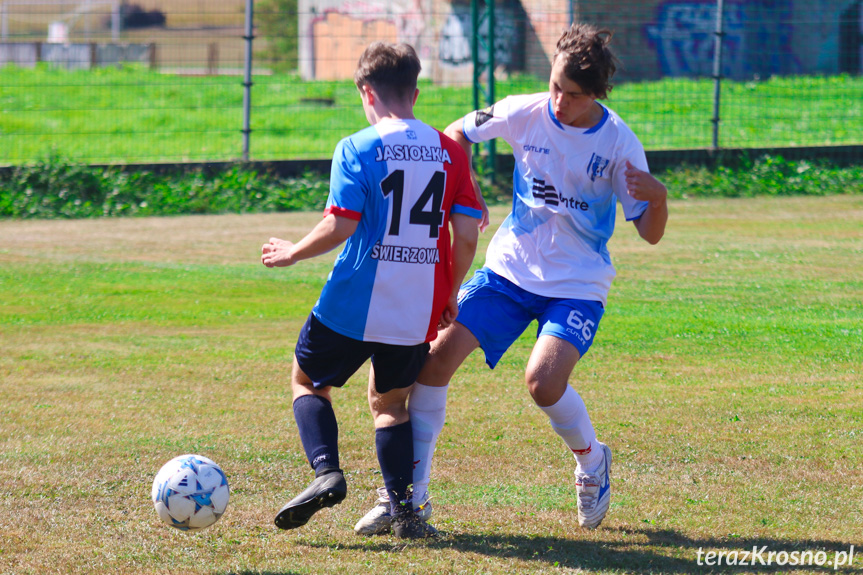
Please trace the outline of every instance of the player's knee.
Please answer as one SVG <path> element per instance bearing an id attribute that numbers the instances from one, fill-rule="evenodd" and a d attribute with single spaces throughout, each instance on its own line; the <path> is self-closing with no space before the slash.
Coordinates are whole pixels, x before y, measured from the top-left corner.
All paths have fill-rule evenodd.
<path id="1" fill-rule="evenodd" d="M 540 377 L 533 373 L 529 371 L 525 374 L 525 382 L 527 386 L 529 392 L 531 396 L 535 399 L 537 393 L 541 393 L 543 387 L 543 383 Z"/>
<path id="2" fill-rule="evenodd" d="M 433 386 L 441 386 L 446 384 L 458 366 L 452 367 L 453 360 L 444 353 L 438 351 L 432 350 L 427 357 L 425 362 L 416 380 L 424 385 Z"/>
<path id="3" fill-rule="evenodd" d="M 382 409 L 373 410 L 374 425 L 376 429 L 395 426 L 409 421 L 409 415 L 405 403 L 399 404 L 392 404 L 384 406 L 380 406 Z"/>
<path id="4" fill-rule="evenodd" d="M 526 385 L 532 398 L 537 405 L 545 407 L 555 404 L 560 398 L 565 390 L 567 383 L 566 381 L 561 382 L 545 377 L 541 377 L 538 373 L 527 371 L 525 377 Z"/>

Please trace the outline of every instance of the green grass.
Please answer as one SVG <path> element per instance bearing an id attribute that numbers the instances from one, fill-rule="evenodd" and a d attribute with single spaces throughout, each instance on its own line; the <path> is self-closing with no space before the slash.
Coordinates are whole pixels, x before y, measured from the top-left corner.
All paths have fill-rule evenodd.
<path id="1" fill-rule="evenodd" d="M 0 131 L 6 144 L 0 150 L 0 164 L 20 164 L 57 156 L 80 162 L 135 162 L 232 160 L 242 156 L 242 85 L 239 77 L 188 77 L 164 75 L 133 67 L 73 72 L 45 67 L 32 69 L 0 68 Z M 863 144 L 863 78 L 847 76 L 826 77 L 785 77 L 756 82 L 728 82 L 723 83 L 720 145 L 724 147 L 755 147 Z M 253 91 L 251 156 L 252 160 L 329 158 L 339 138 L 367 126 L 356 89 L 351 82 L 304 82 L 291 75 L 256 76 Z M 608 102 L 636 132 L 647 149 L 708 148 L 712 143 L 713 83 L 708 80 L 667 79 L 657 82 L 634 83 L 617 86 Z M 423 81 L 416 116 L 441 129 L 473 108 L 470 87 L 441 87 Z M 496 83 L 496 97 L 547 90 L 547 81 L 519 76 Z M 312 102 L 330 98 L 332 106 Z"/>
<path id="2" fill-rule="evenodd" d="M 434 524 L 446 533 L 440 540 L 405 544 L 388 536 L 365 539 L 353 535 L 352 524 L 373 504 L 379 483 L 363 369 L 335 396 L 343 463 L 350 486 L 347 500 L 294 532 L 280 532 L 271 524 L 274 513 L 311 480 L 290 411 L 289 368 L 294 340 L 331 267 L 332 254 L 283 270 L 267 270 L 258 263 L 260 245 L 272 235 L 297 239 L 319 219 L 318 213 L 2 222 L 0 236 L 0 573 L 385 573 L 708 573 L 726 570 L 697 565 L 697 551 L 752 550 L 838 552 L 861 546 L 863 481 L 861 360 L 863 353 L 862 195 L 815 197 L 672 200 L 669 231 L 658 247 L 647 246 L 623 220 L 611 246 L 618 274 L 596 342 L 574 371 L 572 382 L 585 399 L 601 438 L 615 450 L 612 511 L 600 529 L 589 533 L 577 528 L 572 485 L 573 460 L 528 395 L 522 377 L 533 336 L 530 328 L 492 372 L 474 353 L 453 379 L 446 427 L 439 442 L 433 473 Z M 227 472 L 233 493 L 226 516 L 200 535 L 180 534 L 161 524 L 149 500 L 150 482 L 160 466 L 174 455 L 195 451 L 216 459 Z M 776 568 L 733 568 L 734 573 L 774 572 Z M 838 570 L 850 574 L 863 567 L 859 552 L 854 567 Z M 826 568 L 793 568 L 798 573 L 834 571 Z M 501 222 L 504 207 L 494 207 L 493 222 Z"/>

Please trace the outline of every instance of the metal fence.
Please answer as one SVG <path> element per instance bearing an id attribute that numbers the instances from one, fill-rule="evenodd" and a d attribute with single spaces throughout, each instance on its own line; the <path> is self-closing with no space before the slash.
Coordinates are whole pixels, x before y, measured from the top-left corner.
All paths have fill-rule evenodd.
<path id="1" fill-rule="evenodd" d="M 417 116 L 441 129 L 488 98 L 546 90 L 551 56 L 560 33 L 573 21 L 586 21 L 614 31 L 613 46 L 622 63 L 607 105 L 620 113 L 648 149 L 683 156 L 689 151 L 735 148 L 787 148 L 832 151 L 844 161 L 863 162 L 863 0 L 732 0 L 515 0 L 476 5 L 468 0 L 171 0 L 0 0 L 0 164 L 13 165 L 53 158 L 84 163 L 158 163 L 329 158 L 338 139 L 367 125 L 351 78 L 359 53 L 372 40 L 405 41 L 416 47 L 424 65 Z"/>

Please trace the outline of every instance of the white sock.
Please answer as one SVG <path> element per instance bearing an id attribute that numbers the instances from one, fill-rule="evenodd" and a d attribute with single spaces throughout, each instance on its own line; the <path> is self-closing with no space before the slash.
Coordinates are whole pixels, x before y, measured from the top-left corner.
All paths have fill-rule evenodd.
<path id="1" fill-rule="evenodd" d="M 583 400 L 571 385 L 567 385 L 565 392 L 558 402 L 551 406 L 545 407 L 540 407 L 549 417 L 552 428 L 564 441 L 573 453 L 578 465 L 583 471 L 590 472 L 598 469 L 602 462 L 604 456 L 603 451 L 599 448 L 594 429 Z"/>
<path id="2" fill-rule="evenodd" d="M 414 456 L 413 487 L 413 503 L 420 503 L 425 499 L 430 481 L 431 462 L 437 440 L 444 426 L 446 411 L 446 405 L 448 386 L 438 387 L 426 386 L 417 382 L 414 387 L 409 397 L 408 408 L 413 434 Z"/>

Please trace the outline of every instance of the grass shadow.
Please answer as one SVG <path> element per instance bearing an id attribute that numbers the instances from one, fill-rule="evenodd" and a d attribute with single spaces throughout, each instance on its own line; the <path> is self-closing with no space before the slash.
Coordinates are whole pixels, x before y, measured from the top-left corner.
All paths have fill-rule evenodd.
<path id="1" fill-rule="evenodd" d="M 633 529 L 611 528 L 610 531 L 633 540 L 596 541 L 560 538 L 486 534 L 444 534 L 436 539 L 421 542 L 393 543 L 388 538 L 372 543 L 368 541 L 341 546 L 350 550 L 392 553 L 410 546 L 426 546 L 432 549 L 450 549 L 504 559 L 508 558 L 537 563 L 540 568 L 551 567 L 590 571 L 619 570 L 626 572 L 698 573 L 729 572 L 793 572 L 797 571 L 849 573 L 858 571 L 852 563 L 834 567 L 833 561 L 844 554 L 846 563 L 851 544 L 843 542 L 812 539 L 804 541 L 776 539 L 767 537 L 703 538 L 691 537 L 669 529 Z M 775 556 L 769 563 L 769 553 L 795 552 L 797 557 L 808 551 L 814 555 L 823 551 L 824 564 L 811 563 L 787 558 L 784 565 L 779 565 Z M 709 551 L 735 556 L 717 565 L 715 557 L 711 562 L 706 555 Z M 858 558 L 856 547 L 852 557 Z"/>

